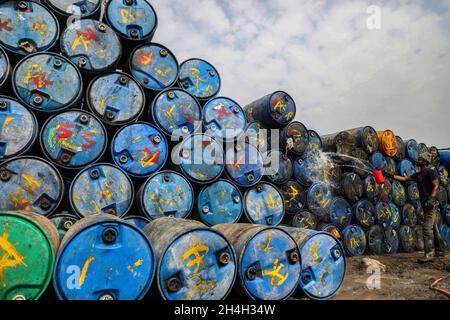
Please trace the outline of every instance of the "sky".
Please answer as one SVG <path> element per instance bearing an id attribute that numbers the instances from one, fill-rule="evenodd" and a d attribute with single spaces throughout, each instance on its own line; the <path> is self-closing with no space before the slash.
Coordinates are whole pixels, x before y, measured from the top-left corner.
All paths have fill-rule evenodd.
<path id="1" fill-rule="evenodd" d="M 322 135 L 347 129 L 369 125 L 379 131 L 390 129 L 405 140 L 413 138 L 430 146 L 434 145 L 440 148 L 450 147 L 450 0 L 390 0 L 386 1 L 356 0 L 229 0 L 152 0 L 158 16 L 158 28 L 153 40 L 166 46 L 173 51 L 180 63 L 189 58 L 196 57 L 206 59 L 218 69 L 222 80 L 221 96 L 231 97 L 243 106 L 276 90 L 284 90 L 294 98 L 297 106 L 296 119 Z"/>

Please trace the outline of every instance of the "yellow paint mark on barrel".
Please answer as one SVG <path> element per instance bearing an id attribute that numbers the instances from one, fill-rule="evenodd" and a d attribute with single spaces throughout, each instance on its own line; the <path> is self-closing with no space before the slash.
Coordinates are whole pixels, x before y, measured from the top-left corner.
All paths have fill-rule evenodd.
<path id="1" fill-rule="evenodd" d="M 285 275 L 281 275 L 280 271 L 284 266 L 284 264 L 278 261 L 280 260 L 276 259 L 274 260 L 273 269 L 271 270 L 262 270 L 262 275 L 265 276 L 270 276 L 270 282 L 272 286 L 280 286 L 285 282 L 289 275 L 287 271 Z M 274 281 L 278 279 L 277 283 Z"/>
<path id="2" fill-rule="evenodd" d="M 134 273 L 134 269 L 132 269 L 143 265 L 143 259 L 140 259 L 136 261 L 133 265 L 129 265 L 127 268 L 130 272 Z"/>
<path id="3" fill-rule="evenodd" d="M 24 263 L 25 258 L 18 251 L 12 243 L 8 241 L 9 233 L 6 229 L 1 237 L 0 235 L 0 247 L 5 253 L 1 256 L 0 261 L 0 283 L 5 289 L 6 285 L 5 270 L 8 268 L 14 268 L 20 265 L 26 266 L 25 261 Z"/>
<path id="4" fill-rule="evenodd" d="M 85 280 L 87 276 L 87 272 L 90 265 L 95 259 L 95 258 L 91 256 L 86 260 L 82 269 L 81 275 L 79 281 L 79 286 L 82 286 L 85 282 Z"/>
<path id="5" fill-rule="evenodd" d="M 313 249 L 313 254 L 314 260 L 317 264 L 319 260 L 318 251 L 319 243 L 316 242 L 314 245 L 312 251 Z"/>

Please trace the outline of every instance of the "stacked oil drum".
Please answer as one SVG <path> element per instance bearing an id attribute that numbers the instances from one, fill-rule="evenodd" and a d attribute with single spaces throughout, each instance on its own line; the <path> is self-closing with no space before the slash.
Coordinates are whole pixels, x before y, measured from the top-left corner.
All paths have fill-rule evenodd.
<path id="1" fill-rule="evenodd" d="M 180 63 L 170 49 L 152 41 L 158 22 L 155 11 L 147 0 L 74 1 L 47 0 L 43 1 L 0 1 L 0 299 L 26 300 L 44 298 L 100 300 L 164 299 L 168 300 L 235 299 L 275 300 L 306 296 L 318 300 L 329 299 L 336 295 L 344 279 L 347 255 L 364 254 L 366 247 L 375 252 L 396 252 L 399 246 L 409 251 L 415 246 L 417 218 L 420 214 L 415 190 L 408 189 L 381 187 L 353 159 L 386 161 L 386 155 L 395 157 L 389 163 L 393 170 L 411 173 L 416 159 L 392 152 L 388 139 L 368 127 L 325 138 L 296 120 L 296 104 L 286 92 L 277 91 L 242 107 L 233 99 L 219 95 L 222 80 L 215 67 L 205 60 L 194 58 Z M 343 147 L 346 139 L 355 140 L 352 147 Z"/>

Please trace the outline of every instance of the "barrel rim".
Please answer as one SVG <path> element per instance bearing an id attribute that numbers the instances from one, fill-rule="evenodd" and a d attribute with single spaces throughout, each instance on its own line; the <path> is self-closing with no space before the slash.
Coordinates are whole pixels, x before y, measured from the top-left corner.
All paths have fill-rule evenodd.
<path id="1" fill-rule="evenodd" d="M 1 57 L 2 55 L 6 62 L 7 68 L 6 68 L 3 81 L 0 81 L 0 87 L 2 87 L 5 83 L 9 82 L 9 78 L 11 75 L 12 71 L 12 67 L 8 55 L 3 47 L 3 46 L 0 45 L 0 55 Z M 0 99 L 2 96 L 4 95 L 0 95 Z"/>
<path id="2" fill-rule="evenodd" d="M 46 5 L 52 10 L 56 12 L 56 14 L 60 15 L 64 17 L 69 17 L 74 15 L 72 14 L 70 14 L 61 10 L 55 6 L 53 4 L 51 0 L 43 0 Z M 78 16 L 77 14 L 77 17 L 86 18 L 90 17 L 96 13 L 99 9 L 101 6 L 101 0 L 99 0 L 97 6 L 95 10 L 87 15 L 82 15 Z"/>

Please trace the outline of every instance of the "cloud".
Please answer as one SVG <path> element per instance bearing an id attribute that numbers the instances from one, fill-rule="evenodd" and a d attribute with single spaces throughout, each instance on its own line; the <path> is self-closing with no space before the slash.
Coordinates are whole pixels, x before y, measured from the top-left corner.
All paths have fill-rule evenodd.
<path id="1" fill-rule="evenodd" d="M 232 1 L 208 0 L 153 0 L 153 4 L 158 15 L 159 25 L 154 40 L 167 46 L 175 53 L 180 62 L 192 57 L 204 58 L 216 66 L 222 77 L 221 95 L 229 96 L 244 105 L 262 96 L 279 89 L 288 91 L 297 103 L 298 109 L 296 118 L 310 128 L 324 134 L 371 124 L 378 130 L 391 129 L 404 138 L 414 138 L 431 146 L 450 147 L 449 103 L 450 99 L 450 1 L 419 1 L 399 0 L 395 1 L 255 0 Z M 381 30 L 369 30 L 365 23 L 369 16 L 366 12 L 369 5 L 378 5 L 381 9 Z"/>

